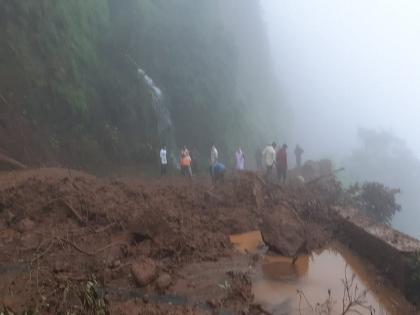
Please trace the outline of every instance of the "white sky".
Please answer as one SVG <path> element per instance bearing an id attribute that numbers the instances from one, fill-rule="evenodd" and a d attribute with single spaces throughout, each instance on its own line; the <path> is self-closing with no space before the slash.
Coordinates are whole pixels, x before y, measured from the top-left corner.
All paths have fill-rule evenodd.
<path id="1" fill-rule="evenodd" d="M 290 143 L 299 142 L 306 148 L 306 157 L 319 157 L 319 155 L 338 156 L 346 154 L 356 146 L 356 132 L 358 127 L 380 128 L 393 131 L 399 136 L 405 139 L 412 150 L 420 157 L 420 0 L 261 0 L 269 35 L 276 72 L 281 84 L 281 92 L 285 103 L 294 110 L 294 129 Z"/>

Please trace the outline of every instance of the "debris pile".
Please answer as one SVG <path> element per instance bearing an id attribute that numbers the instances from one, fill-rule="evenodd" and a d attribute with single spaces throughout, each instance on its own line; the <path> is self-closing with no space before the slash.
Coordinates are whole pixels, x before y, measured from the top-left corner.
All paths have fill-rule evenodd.
<path id="1" fill-rule="evenodd" d="M 213 187 L 208 179 L 197 179 L 192 184 L 182 178 L 150 181 L 101 179 L 79 172 L 60 169 L 41 169 L 8 173 L 0 176 L 0 252 L 4 254 L 0 258 L 0 305 L 16 313 L 33 310 L 43 314 L 74 313 L 83 315 L 88 306 L 83 294 L 88 283 L 98 301 L 103 301 L 113 314 L 154 314 L 207 314 L 212 312 L 208 305 L 187 305 L 180 300 L 169 310 L 167 304 L 161 303 L 162 297 L 171 300 L 166 294 L 178 277 L 178 270 L 188 264 L 218 260 L 234 253 L 228 235 L 260 229 L 267 244 L 280 254 L 294 256 L 324 245 L 332 236 L 334 228 L 334 212 L 317 197 L 317 193 L 311 185 L 283 186 L 267 183 L 254 173 L 233 174 L 221 186 Z M 238 305 L 252 314 L 264 314 L 263 310 L 252 304 L 252 296 L 246 276 L 234 276 L 239 284 L 233 292 L 228 289 L 222 307 L 236 311 Z"/>

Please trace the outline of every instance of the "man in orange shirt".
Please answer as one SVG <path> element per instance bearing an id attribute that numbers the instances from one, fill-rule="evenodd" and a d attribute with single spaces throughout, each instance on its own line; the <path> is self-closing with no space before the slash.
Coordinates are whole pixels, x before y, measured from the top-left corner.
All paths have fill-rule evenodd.
<path id="1" fill-rule="evenodd" d="M 181 151 L 180 161 L 181 167 L 181 172 L 183 176 L 187 177 L 188 176 L 191 180 L 192 178 L 192 171 L 191 166 L 192 160 L 190 156 L 189 151 L 185 145 L 184 146 Z"/>

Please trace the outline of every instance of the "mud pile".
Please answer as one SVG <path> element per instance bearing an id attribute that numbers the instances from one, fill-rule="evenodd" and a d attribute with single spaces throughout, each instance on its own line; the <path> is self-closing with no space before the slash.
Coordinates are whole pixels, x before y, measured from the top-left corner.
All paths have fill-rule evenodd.
<path id="1" fill-rule="evenodd" d="M 170 310 L 160 301 L 177 277 L 177 272 L 181 267 L 195 262 L 212 261 L 232 255 L 233 251 L 228 235 L 261 229 L 267 244 L 282 254 L 295 255 L 323 245 L 331 237 L 334 224 L 328 208 L 317 199 L 311 189 L 304 186 L 284 187 L 266 183 L 253 172 L 230 176 L 223 185 L 213 188 L 207 179 L 196 179 L 193 183 L 175 178 L 152 181 L 99 179 L 80 172 L 58 169 L 42 169 L 9 173 L 0 175 L 0 273 L 2 280 L 0 284 L 0 303 L 7 309 L 19 313 L 33 309 L 43 314 L 105 312 L 128 314 L 132 313 L 153 314 L 205 314 L 214 312 L 214 307 L 199 305 L 185 305 L 181 302 Z M 234 279 L 238 285 L 226 291 L 226 296 L 217 304 L 236 315 L 239 306 L 251 314 L 265 313 L 252 303 L 249 283 L 244 275 Z M 287 228 L 279 232 L 279 225 Z"/>

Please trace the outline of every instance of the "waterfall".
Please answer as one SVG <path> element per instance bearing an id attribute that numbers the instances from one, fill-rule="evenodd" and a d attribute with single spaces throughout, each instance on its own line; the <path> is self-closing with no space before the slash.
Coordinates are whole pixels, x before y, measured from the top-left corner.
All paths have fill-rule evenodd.
<path id="1" fill-rule="evenodd" d="M 167 145 L 168 151 L 168 157 L 170 162 L 175 168 L 180 169 L 179 161 L 175 152 L 176 148 L 176 144 L 173 131 L 173 124 L 171 118 L 170 113 L 168 109 L 165 105 L 163 94 L 161 90 L 154 82 L 152 78 L 147 75 L 145 71 L 137 66 L 138 75 L 146 84 L 149 88 L 152 95 L 153 103 L 153 107 L 158 120 L 157 119 L 158 127 L 158 131 L 161 143 Z"/>
<path id="2" fill-rule="evenodd" d="M 160 135 L 164 132 L 171 128 L 172 128 L 172 122 L 168 108 L 164 104 L 163 94 L 160 88 L 156 86 L 154 82 L 146 73 L 142 68 L 138 68 L 138 74 L 147 85 L 150 89 L 152 95 L 153 101 L 153 107 L 156 115 L 158 119 L 158 131 Z"/>

